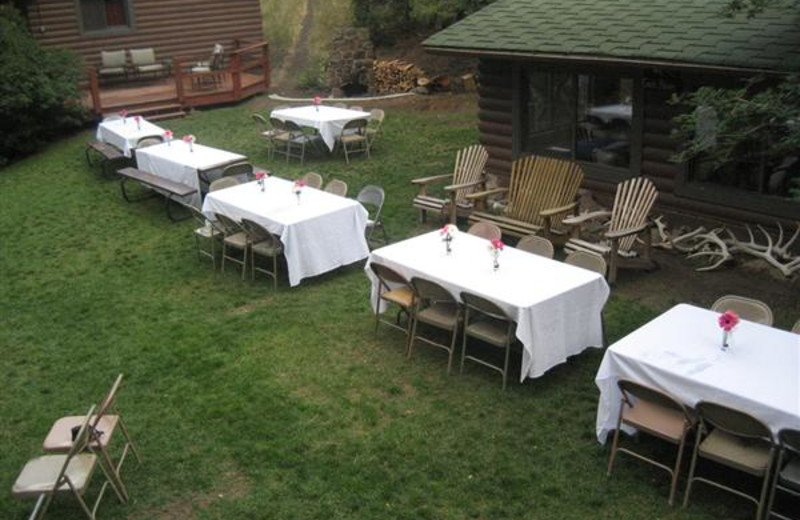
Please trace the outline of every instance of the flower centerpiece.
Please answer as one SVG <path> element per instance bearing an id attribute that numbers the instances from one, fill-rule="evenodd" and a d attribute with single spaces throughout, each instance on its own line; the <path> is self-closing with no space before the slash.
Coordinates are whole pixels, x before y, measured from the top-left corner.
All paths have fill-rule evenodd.
<path id="1" fill-rule="evenodd" d="M 458 229 L 454 224 L 447 224 L 442 227 L 440 233 L 443 243 L 444 241 L 446 245 L 446 254 L 449 255 L 452 253 L 451 244 Z"/>
<path id="2" fill-rule="evenodd" d="M 723 336 L 721 349 L 726 352 L 730 345 L 732 333 L 739 322 L 739 316 L 733 310 L 727 310 L 721 314 L 718 319 L 718 323 L 723 332 Z"/>
<path id="3" fill-rule="evenodd" d="M 305 182 L 301 179 L 299 179 L 294 182 L 293 189 L 294 194 L 296 195 L 298 204 L 300 204 L 301 197 L 302 191 L 305 186 Z"/>
<path id="4" fill-rule="evenodd" d="M 123 124 L 126 124 L 127 116 L 128 116 L 128 112 L 126 109 L 122 109 L 119 113 L 120 117 L 122 118 Z"/>
<path id="5" fill-rule="evenodd" d="M 489 249 L 493 262 L 493 270 L 496 271 L 499 269 L 499 256 L 504 247 L 504 243 L 499 239 L 494 238 L 490 242 Z"/>
<path id="6" fill-rule="evenodd" d="M 141 119 L 142 119 L 140 115 L 135 115 L 134 118 L 135 121 L 137 126 L 137 130 L 141 130 Z"/>
<path id="7" fill-rule="evenodd" d="M 317 112 L 319 111 L 319 107 L 322 101 L 320 97 L 318 95 L 313 98 L 313 103 L 315 107 Z"/>
<path id="8" fill-rule="evenodd" d="M 193 144 L 195 140 L 194 136 L 190 134 L 186 135 L 182 137 L 183 142 L 187 144 L 189 147 L 190 152 L 193 152 Z"/>
<path id="9" fill-rule="evenodd" d="M 255 177 L 262 193 L 265 191 L 265 181 L 269 174 L 268 172 L 258 171 L 259 172 L 255 172 Z"/>
<path id="10" fill-rule="evenodd" d="M 164 138 L 169 146 L 172 146 L 170 145 L 172 138 L 173 140 L 173 132 L 168 129 L 164 131 Z"/>

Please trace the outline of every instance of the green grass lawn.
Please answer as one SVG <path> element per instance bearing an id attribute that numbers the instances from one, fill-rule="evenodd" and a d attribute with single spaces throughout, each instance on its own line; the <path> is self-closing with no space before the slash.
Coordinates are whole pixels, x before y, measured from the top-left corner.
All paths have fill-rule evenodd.
<path id="1" fill-rule="evenodd" d="M 592 381 L 603 351 L 591 349 L 535 380 L 511 383 L 503 393 L 498 375 L 478 368 L 447 377 L 445 356 L 432 349 L 417 348 L 411 361 L 404 359 L 402 335 L 386 328 L 374 339 L 366 278 L 359 264 L 288 287 L 284 273 L 277 293 L 267 279 L 242 283 L 234 271 L 221 275 L 196 259 L 191 222 L 172 223 L 166 219 L 160 198 L 129 205 L 122 200 L 117 183 L 104 180 L 84 162 L 83 147 L 91 131 L 65 139 L 0 172 L 0 347 L 2 351 L 0 405 L 0 519 L 25 519 L 33 503 L 13 499 L 9 490 L 25 461 L 41 453 L 41 442 L 56 417 L 83 412 L 100 398 L 119 371 L 127 375 L 118 401 L 145 460 L 139 467 L 131 458 L 123 470 L 133 501 L 122 506 L 109 494 L 99 510 L 101 519 L 161 519 L 422 519 L 509 518 L 564 519 L 749 518 L 753 513 L 744 502 L 703 489 L 688 510 L 667 507 L 668 476 L 622 457 L 611 480 L 605 476 L 606 450 L 595 441 L 594 426 L 598 392 Z M 348 168 L 341 157 L 313 159 L 304 168 L 269 159 L 248 118 L 253 104 L 201 112 L 167 124 L 178 136 L 191 131 L 201 143 L 243 153 L 282 176 L 293 177 L 310 170 L 347 180 L 352 194 L 369 182 L 383 185 L 387 190 L 386 223 L 393 240 L 419 233 L 409 178 L 448 172 L 455 150 L 476 141 L 475 111 L 420 111 L 389 107 L 383 137 L 369 161 L 357 157 Z M 607 332 L 612 342 L 656 315 L 654 311 L 614 296 L 607 306 Z M 50 510 L 49 518 L 80 518 L 75 502 L 63 500 Z"/>

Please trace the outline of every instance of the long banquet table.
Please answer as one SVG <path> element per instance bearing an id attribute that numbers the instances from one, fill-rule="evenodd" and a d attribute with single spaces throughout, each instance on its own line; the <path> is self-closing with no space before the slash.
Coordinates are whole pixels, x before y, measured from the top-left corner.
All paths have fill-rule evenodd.
<path id="1" fill-rule="evenodd" d="M 686 304 L 679 304 L 609 347 L 599 368 L 595 381 L 601 392 L 597 412 L 596 432 L 599 441 L 604 442 L 608 432 L 615 428 L 621 397 L 617 385 L 619 378 L 629 379 L 666 392 L 690 407 L 702 400 L 711 401 L 745 411 L 764 422 L 776 433 L 784 427 L 800 428 L 800 335 L 759 324 L 742 320 L 733 333 L 733 343 L 727 352 L 721 350 L 722 333 L 717 322 L 719 313 Z"/>
<path id="2" fill-rule="evenodd" d="M 342 266 L 367 258 L 369 251 L 365 238 L 365 231 L 368 215 L 366 209 L 355 200 L 330 194 L 320 190 L 304 187 L 299 202 L 293 191 L 293 182 L 272 176 L 266 179 L 263 193 L 256 181 L 208 193 L 205 199 L 202 210 L 209 219 L 214 219 L 214 213 L 220 213 L 238 221 L 245 218 L 255 221 L 279 237 L 284 246 L 290 285 L 297 286 L 303 278 L 315 276 Z"/>
<path id="3" fill-rule="evenodd" d="M 419 276 L 438 282 L 460 301 L 460 292 L 467 291 L 482 296 L 496 303 L 517 321 L 516 336 L 524 346 L 520 380 L 539 377 L 548 370 L 590 346 L 602 347 L 602 311 L 609 294 L 609 288 L 604 278 L 596 273 L 509 247 L 504 248 L 499 258 L 500 268 L 494 272 L 487 240 L 461 232 L 453 239 L 451 255 L 447 255 L 438 230 L 372 251 L 370 260 L 386 265 L 408 278 Z M 374 305 L 377 288 L 377 280 L 367 264 L 366 272 L 372 283 L 372 301 Z"/>
<path id="4" fill-rule="evenodd" d="M 201 203 L 199 172 L 207 172 L 237 162 L 246 160 L 245 156 L 231 152 L 195 143 L 191 147 L 181 140 L 174 140 L 168 143 L 151 146 L 137 151 L 136 155 L 137 167 L 142 170 L 164 178 L 191 186 L 197 189 L 196 193 L 188 202 L 199 208 Z"/>
<path id="5" fill-rule="evenodd" d="M 282 121 L 292 121 L 301 126 L 316 129 L 330 151 L 334 149 L 336 138 L 340 136 L 344 125 L 352 120 L 369 118 L 371 113 L 323 105 L 317 106 L 312 105 L 271 111 L 271 116 Z"/>
<path id="6" fill-rule="evenodd" d="M 122 119 L 114 119 L 101 122 L 98 126 L 96 133 L 96 140 L 110 144 L 121 150 L 126 157 L 132 157 L 132 152 L 136 147 L 139 140 L 144 137 L 155 136 L 163 136 L 164 129 L 142 118 L 138 125 L 133 117 L 129 117 Z"/>

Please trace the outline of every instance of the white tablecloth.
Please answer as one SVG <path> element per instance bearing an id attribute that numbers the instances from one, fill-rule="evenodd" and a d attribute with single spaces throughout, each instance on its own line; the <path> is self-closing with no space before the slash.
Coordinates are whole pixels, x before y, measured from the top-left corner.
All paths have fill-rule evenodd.
<path id="1" fill-rule="evenodd" d="M 357 111 L 322 105 L 318 106 L 310 106 L 298 107 L 272 111 L 271 116 L 282 121 L 292 121 L 301 126 L 313 128 L 317 130 L 331 152 L 335 145 L 336 138 L 339 137 L 345 124 L 351 120 L 369 118 L 371 114 L 361 111 Z"/>
<path id="2" fill-rule="evenodd" d="M 304 278 L 318 275 L 339 267 L 367 258 L 369 251 L 365 238 L 365 230 L 368 214 L 365 208 L 355 200 L 334 195 L 308 187 L 303 188 L 299 203 L 292 190 L 294 182 L 270 176 L 265 183 L 265 192 L 261 191 L 256 181 L 208 193 L 203 204 L 203 212 L 212 220 L 214 213 L 220 213 L 236 220 L 247 218 L 260 224 L 281 239 L 287 263 L 290 286 L 296 286 Z"/>
<path id="3" fill-rule="evenodd" d="M 96 133 L 96 140 L 113 145 L 122 151 L 126 157 L 132 157 L 132 152 L 136 147 L 139 139 L 149 136 L 159 136 L 163 137 L 164 129 L 142 118 L 138 126 L 133 117 L 128 117 L 124 120 L 118 119 L 101 122 L 98 126 Z"/>
<path id="4" fill-rule="evenodd" d="M 136 157 L 138 169 L 152 173 L 158 176 L 195 187 L 198 191 L 192 198 L 185 201 L 199 208 L 201 203 L 200 184 L 198 176 L 198 171 L 207 171 L 240 161 L 246 160 L 246 156 L 194 143 L 191 152 L 189 145 L 181 140 L 174 140 L 170 143 L 165 143 L 148 147 L 137 151 Z"/>
<path id="5" fill-rule="evenodd" d="M 717 323 L 719 313 L 685 304 L 680 304 L 608 347 L 596 377 L 596 383 L 601 392 L 596 423 L 598 440 L 604 442 L 608 432 L 615 428 L 620 404 L 620 393 L 616 384 L 620 378 L 629 379 L 664 391 L 691 407 L 701 400 L 711 401 L 747 412 L 764 422 L 775 432 L 786 427 L 800 428 L 800 335 L 742 320 L 733 333 L 733 344 L 727 352 L 721 351 L 722 332 Z"/>
<path id="6" fill-rule="evenodd" d="M 373 251 L 369 259 L 388 266 L 410 279 L 415 276 L 422 276 L 441 284 L 460 300 L 460 292 L 466 291 L 482 296 L 496 303 L 517 321 L 516 337 L 524 344 L 521 379 L 539 377 L 551 368 L 588 347 L 602 345 L 602 324 L 601 313 L 609 294 L 609 288 L 603 277 L 596 273 L 507 247 L 500 254 L 498 271 L 493 270 L 488 241 L 465 233 L 457 234 L 452 243 L 452 253 L 447 255 L 438 230 Z M 372 301 L 374 306 L 377 287 L 377 280 L 367 264 L 366 272 L 372 282 Z"/>

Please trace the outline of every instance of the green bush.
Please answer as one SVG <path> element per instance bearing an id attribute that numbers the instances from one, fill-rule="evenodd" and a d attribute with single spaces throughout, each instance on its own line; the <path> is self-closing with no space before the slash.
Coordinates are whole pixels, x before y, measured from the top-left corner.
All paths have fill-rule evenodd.
<path id="1" fill-rule="evenodd" d="M 14 159 L 34 152 L 46 142 L 84 123 L 87 119 L 88 113 L 81 103 L 81 93 L 78 86 L 81 71 L 79 61 L 75 55 L 66 51 L 43 49 L 28 32 L 24 18 L 14 9 L 7 5 L 0 5 L 0 166 Z"/>

